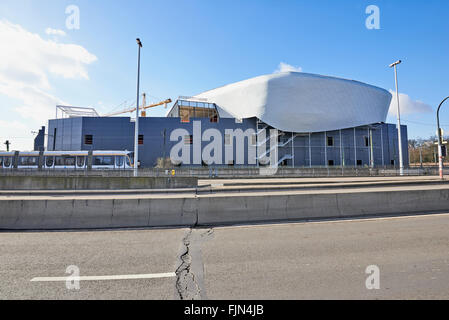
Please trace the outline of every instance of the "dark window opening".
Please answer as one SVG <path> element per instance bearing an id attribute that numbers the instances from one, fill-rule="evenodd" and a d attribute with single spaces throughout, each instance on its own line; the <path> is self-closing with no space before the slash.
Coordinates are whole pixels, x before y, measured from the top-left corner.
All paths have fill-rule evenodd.
<path id="1" fill-rule="evenodd" d="M 362 166 L 363 164 L 362 160 L 357 160 L 357 166 Z"/>
<path id="2" fill-rule="evenodd" d="M 391 165 L 394 166 L 395 166 L 395 160 L 391 160 Z"/>
<path id="3" fill-rule="evenodd" d="M 185 139 L 185 145 L 192 145 L 193 143 L 193 135 L 186 135 L 184 139 Z"/>
<path id="4" fill-rule="evenodd" d="M 85 145 L 92 145 L 93 143 L 93 135 L 85 135 L 85 137 L 84 141 Z"/>
<path id="5" fill-rule="evenodd" d="M 53 143 L 53 151 L 55 151 L 56 146 L 57 128 L 54 128 Z"/>
<path id="6" fill-rule="evenodd" d="M 210 122 L 213 123 L 218 123 L 218 115 L 216 114 L 210 118 Z"/>
<path id="7" fill-rule="evenodd" d="M 144 143 L 144 135 L 139 135 L 138 138 L 138 143 L 139 145 L 143 145 Z"/>
<path id="8" fill-rule="evenodd" d="M 369 137 L 364 136 L 366 137 L 364 137 L 365 142 L 365 146 L 368 147 L 370 146 L 370 141 Z"/>
<path id="9" fill-rule="evenodd" d="M 327 146 L 331 147 L 334 146 L 334 138 L 332 137 L 327 137 Z"/>
<path id="10" fill-rule="evenodd" d="M 334 160 L 328 160 L 328 165 L 330 166 L 334 166 Z"/>

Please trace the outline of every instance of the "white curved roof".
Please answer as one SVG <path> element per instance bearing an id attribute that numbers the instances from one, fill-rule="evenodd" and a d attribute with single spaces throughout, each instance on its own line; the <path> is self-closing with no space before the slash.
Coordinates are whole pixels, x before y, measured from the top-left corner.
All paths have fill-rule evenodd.
<path id="1" fill-rule="evenodd" d="M 217 105 L 220 117 L 224 118 L 229 117 L 241 119 L 256 117 L 275 128 L 289 132 L 317 132 L 337 130 L 371 124 L 385 122 L 392 97 L 388 91 L 380 88 L 355 81 L 326 76 L 294 72 L 287 72 L 261 76 L 228 85 L 199 94 L 195 98 L 205 98 Z"/>

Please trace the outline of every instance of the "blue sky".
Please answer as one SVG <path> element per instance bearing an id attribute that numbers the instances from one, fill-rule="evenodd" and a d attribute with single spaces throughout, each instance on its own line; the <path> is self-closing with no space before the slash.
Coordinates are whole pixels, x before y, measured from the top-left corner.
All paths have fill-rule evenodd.
<path id="1" fill-rule="evenodd" d="M 0 4 L 0 38 L 4 55 L 0 54 L 0 140 L 2 149 L 4 140 L 10 139 L 16 149 L 31 148 L 33 136 L 30 130 L 37 130 L 49 117 L 54 117 L 56 101 L 78 106 L 92 106 L 103 112 L 120 109 L 119 105 L 126 101 L 129 106 L 135 99 L 137 46 L 134 39 L 139 36 L 143 40 L 141 89 L 149 95 L 152 102 L 185 95 L 193 95 L 222 85 L 273 72 L 283 63 L 299 68 L 303 71 L 352 79 L 394 90 L 394 74 L 388 65 L 398 59 L 404 60 L 399 67 L 399 92 L 405 95 L 403 122 L 408 125 L 410 138 L 435 135 L 435 110 L 440 101 L 449 94 L 449 22 L 447 18 L 449 2 L 444 0 L 412 1 L 376 1 L 340 0 L 316 1 L 210 0 L 206 1 L 82 0 L 2 0 Z M 367 5 L 376 5 L 380 10 L 380 30 L 368 30 L 364 23 L 369 15 L 365 12 Z M 66 29 L 66 8 L 75 4 L 80 10 L 80 30 Z M 449 105 L 442 113 L 442 122 L 449 133 Z M 162 107 L 151 111 L 149 116 L 162 116 L 166 113 Z M 57 35 L 45 31 L 49 28 L 62 31 L 66 35 Z M 395 118 L 389 115 L 388 122 L 395 122 Z"/>

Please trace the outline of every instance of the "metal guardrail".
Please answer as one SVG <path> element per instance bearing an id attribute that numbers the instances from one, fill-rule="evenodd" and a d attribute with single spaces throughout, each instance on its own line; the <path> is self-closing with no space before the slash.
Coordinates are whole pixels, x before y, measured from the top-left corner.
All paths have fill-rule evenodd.
<path id="1" fill-rule="evenodd" d="M 382 168 L 372 168 L 339 167 L 291 168 L 281 167 L 269 174 L 263 168 L 249 167 L 230 168 L 216 167 L 180 167 L 182 168 L 164 169 L 151 168 L 147 169 L 139 169 L 138 174 L 139 177 L 157 177 L 168 176 L 211 178 L 246 178 L 269 177 L 343 177 L 396 176 L 400 175 L 399 169 L 386 167 Z M 57 176 L 61 177 L 68 176 L 117 177 L 134 177 L 133 171 L 127 170 L 50 170 L 24 169 L 0 169 L 0 178 L 3 176 Z M 438 167 L 425 167 L 423 168 L 410 168 L 404 170 L 404 175 L 409 176 L 438 175 Z M 447 174 L 449 174 L 449 169 L 446 168 Z"/>

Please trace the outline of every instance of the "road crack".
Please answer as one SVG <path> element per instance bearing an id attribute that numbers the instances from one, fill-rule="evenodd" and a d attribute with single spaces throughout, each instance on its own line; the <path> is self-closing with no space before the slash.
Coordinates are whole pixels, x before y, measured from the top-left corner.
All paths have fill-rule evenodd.
<path id="1" fill-rule="evenodd" d="M 199 285 L 196 280 L 195 274 L 191 270 L 192 263 L 191 250 L 191 239 L 193 232 L 192 228 L 183 240 L 183 242 L 185 249 L 184 253 L 180 256 L 181 263 L 175 272 L 177 277 L 176 282 L 176 288 L 178 293 L 181 300 L 201 300 L 201 290 Z"/>

